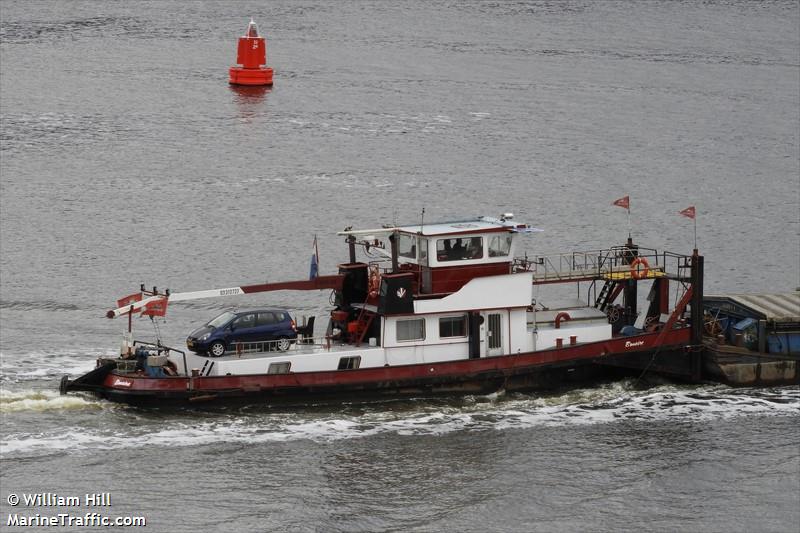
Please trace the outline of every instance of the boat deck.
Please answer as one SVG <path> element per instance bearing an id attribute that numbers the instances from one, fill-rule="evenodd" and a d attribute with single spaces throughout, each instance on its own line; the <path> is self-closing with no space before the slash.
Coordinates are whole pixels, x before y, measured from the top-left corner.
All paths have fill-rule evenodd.
<path id="1" fill-rule="evenodd" d="M 633 274 L 629 267 L 614 267 L 614 268 L 599 272 L 595 270 L 578 269 L 570 270 L 547 270 L 543 272 L 533 272 L 533 283 L 546 283 L 568 281 L 589 281 L 594 280 L 617 281 L 621 281 L 633 279 Z M 646 274 L 641 275 L 638 279 L 653 279 L 667 277 L 663 267 L 657 266 L 650 268 Z"/>
<path id="2" fill-rule="evenodd" d="M 285 351 L 271 350 L 244 350 L 240 353 L 233 352 L 229 352 L 221 357 L 212 357 L 197 355 L 203 359 L 209 359 L 212 361 L 219 361 L 257 359 L 268 359 L 285 357 L 289 355 L 307 355 L 323 353 L 335 353 L 352 351 L 356 349 L 363 350 L 376 350 L 383 349 L 379 346 L 371 346 L 366 343 L 361 343 L 359 347 L 351 343 L 331 343 L 330 345 L 318 343 L 305 344 L 301 343 L 293 343 L 291 348 Z"/>

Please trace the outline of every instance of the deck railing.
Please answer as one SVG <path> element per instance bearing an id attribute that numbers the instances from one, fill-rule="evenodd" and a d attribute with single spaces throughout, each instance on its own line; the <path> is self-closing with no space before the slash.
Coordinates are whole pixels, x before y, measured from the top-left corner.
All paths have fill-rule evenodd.
<path id="1" fill-rule="evenodd" d="M 320 336 L 318 337 L 300 337 L 291 340 L 289 345 L 284 349 L 286 339 L 282 340 L 278 340 L 254 342 L 240 342 L 232 343 L 228 348 L 226 355 L 234 355 L 241 356 L 246 354 L 263 353 L 273 353 L 277 355 L 283 354 L 288 352 L 299 351 L 310 348 L 322 347 L 328 350 L 333 346 L 343 344 L 340 339 L 329 336 Z"/>
<path id="2" fill-rule="evenodd" d="M 612 274 L 629 272 L 631 263 L 637 258 L 643 258 L 647 260 L 650 270 L 678 279 L 688 279 L 689 260 L 691 256 L 642 247 L 615 246 L 607 249 L 538 255 L 530 257 L 515 258 L 512 265 L 513 272 L 532 272 L 534 282 L 542 283 L 575 280 L 608 279 Z"/>

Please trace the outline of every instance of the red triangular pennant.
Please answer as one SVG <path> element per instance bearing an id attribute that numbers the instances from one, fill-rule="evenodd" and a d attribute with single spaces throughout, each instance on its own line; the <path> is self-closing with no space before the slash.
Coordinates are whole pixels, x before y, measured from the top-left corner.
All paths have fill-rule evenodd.
<path id="1" fill-rule="evenodd" d="M 145 304 L 142 308 L 141 315 L 152 316 L 150 317 L 161 316 L 165 316 L 167 308 L 168 300 L 167 296 L 162 296 L 150 301 Z"/>
<path id="2" fill-rule="evenodd" d="M 134 303 L 142 300 L 142 293 L 136 293 L 129 295 L 118 300 L 117 301 L 117 307 L 119 308 L 128 306 Z"/>

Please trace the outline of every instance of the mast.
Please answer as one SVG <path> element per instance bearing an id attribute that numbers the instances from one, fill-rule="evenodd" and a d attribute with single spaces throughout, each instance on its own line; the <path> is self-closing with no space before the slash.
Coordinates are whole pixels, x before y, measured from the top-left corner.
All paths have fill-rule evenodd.
<path id="1" fill-rule="evenodd" d="M 691 359 L 692 377 L 692 381 L 699 381 L 701 377 L 701 354 L 700 347 L 702 346 L 704 325 L 703 316 L 703 293 L 704 257 L 698 253 L 698 251 L 695 247 L 691 260 L 691 284 L 692 288 L 691 311 L 691 338 L 692 350 L 690 355 Z"/>

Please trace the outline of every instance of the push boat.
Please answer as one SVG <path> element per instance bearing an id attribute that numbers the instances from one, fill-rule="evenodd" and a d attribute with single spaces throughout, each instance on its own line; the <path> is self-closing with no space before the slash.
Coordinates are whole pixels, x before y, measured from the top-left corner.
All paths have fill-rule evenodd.
<path id="1" fill-rule="evenodd" d="M 523 234 L 541 231 L 505 216 L 359 230 L 348 228 L 338 234 L 347 244 L 349 261 L 339 265 L 336 275 L 316 275 L 313 265 L 310 279 L 179 293 L 144 289 L 118 301 L 108 318 L 129 317 L 137 313 L 162 315 L 172 303 L 200 298 L 225 297 L 277 290 L 332 290 L 331 308 L 324 334 L 314 335 L 314 318 L 298 329 L 298 338 L 287 347 L 269 342 L 237 343 L 218 358 L 160 344 L 136 341 L 127 333 L 118 357 L 98 358 L 95 369 L 75 379 L 63 376 L 60 392 L 87 391 L 112 401 L 148 405 L 230 403 L 314 402 L 328 398 L 366 398 L 409 395 L 474 394 L 554 388 L 613 372 L 656 373 L 696 382 L 701 377 L 703 257 L 695 249 L 691 256 L 636 246 L 629 237 L 625 244 L 597 250 L 532 256 L 516 254 Z M 557 287 L 567 288 L 570 298 L 547 301 L 541 295 Z"/>

